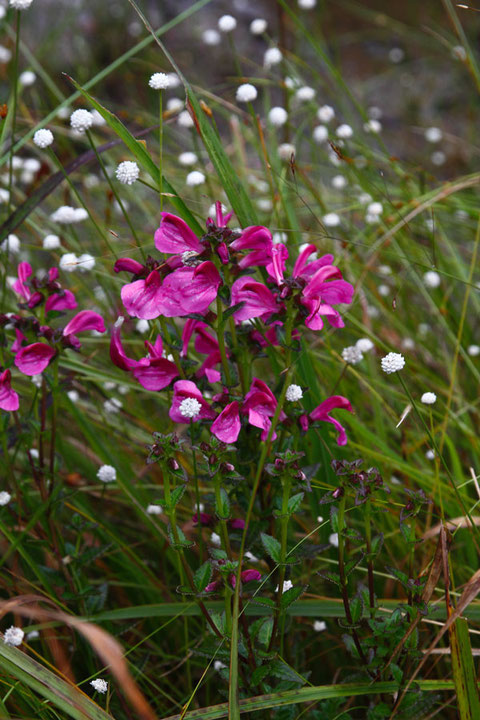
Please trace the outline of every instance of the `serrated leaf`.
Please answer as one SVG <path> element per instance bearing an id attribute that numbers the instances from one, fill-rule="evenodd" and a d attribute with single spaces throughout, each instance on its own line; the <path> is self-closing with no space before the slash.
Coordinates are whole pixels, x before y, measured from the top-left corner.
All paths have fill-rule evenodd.
<path id="1" fill-rule="evenodd" d="M 258 632 L 258 639 L 259 643 L 268 648 L 272 634 L 273 626 L 273 618 L 268 618 L 263 621 Z"/>
<path id="2" fill-rule="evenodd" d="M 215 508 L 216 514 L 219 519 L 224 520 L 229 520 L 231 513 L 231 509 L 230 500 L 227 491 L 222 487 L 220 490 L 220 497 L 216 499 Z"/>
<path id="3" fill-rule="evenodd" d="M 304 586 L 295 586 L 283 592 L 281 597 L 280 606 L 282 611 L 285 611 L 292 603 L 296 601 L 305 590 Z"/>
<path id="4" fill-rule="evenodd" d="M 206 561 L 195 571 L 194 576 L 194 584 L 197 591 L 202 592 L 206 588 L 210 581 L 212 576 L 213 570 L 210 562 Z"/>
<path id="5" fill-rule="evenodd" d="M 261 540 L 264 547 L 266 551 L 273 561 L 278 564 L 281 562 L 281 546 L 279 541 L 271 536 L 261 532 Z"/>
<path id="6" fill-rule="evenodd" d="M 171 491 L 171 506 L 172 508 L 176 506 L 180 501 L 183 496 L 184 493 L 187 485 L 183 484 L 179 486 L 178 486 Z"/>
<path id="7" fill-rule="evenodd" d="M 341 587 L 340 575 L 337 573 L 333 571 L 329 571 L 325 572 L 323 571 L 319 571 L 318 574 L 323 578 L 328 581 L 333 583 Z"/>
<path id="8" fill-rule="evenodd" d="M 363 603 L 361 597 L 356 597 L 351 600 L 350 605 L 350 609 L 353 623 L 357 623 L 361 619 L 363 612 Z"/>
<path id="9" fill-rule="evenodd" d="M 364 557 L 364 553 L 363 552 L 359 552 L 352 558 L 345 563 L 345 567 L 344 568 L 346 576 L 348 576 Z"/>
<path id="10" fill-rule="evenodd" d="M 288 504 L 288 514 L 291 515 L 295 513 L 301 505 L 304 497 L 304 492 L 299 493 L 294 495 L 289 499 Z"/>

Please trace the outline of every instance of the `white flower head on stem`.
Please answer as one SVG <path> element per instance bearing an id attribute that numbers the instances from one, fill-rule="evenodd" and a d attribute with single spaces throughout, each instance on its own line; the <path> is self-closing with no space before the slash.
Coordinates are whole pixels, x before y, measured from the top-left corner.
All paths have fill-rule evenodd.
<path id="1" fill-rule="evenodd" d="M 254 101 L 258 97 L 258 92 L 255 86 L 249 83 L 245 83 L 238 86 L 236 93 L 236 98 L 238 102 L 246 103 Z"/>
<path id="2" fill-rule="evenodd" d="M 286 391 L 286 397 L 287 401 L 291 402 L 295 402 L 303 398 L 303 393 L 302 389 L 299 385 L 295 384 L 290 384 Z"/>
<path id="3" fill-rule="evenodd" d="M 49 146 L 53 143 L 54 139 L 53 133 L 48 129 L 40 129 L 35 132 L 33 139 L 34 144 L 39 148 L 43 149 Z"/>
<path id="4" fill-rule="evenodd" d="M 99 678 L 92 680 L 90 683 L 93 688 L 98 692 L 102 694 L 106 694 L 108 687 L 108 683 L 104 680 L 100 678 Z"/>
<path id="5" fill-rule="evenodd" d="M 436 394 L 432 392 L 424 392 L 421 397 L 421 401 L 423 404 L 430 405 L 434 404 L 436 402 L 437 398 Z"/>
<path id="6" fill-rule="evenodd" d="M 5 644 L 11 646 L 18 647 L 23 641 L 24 635 L 24 631 L 18 627 L 12 626 L 4 632 L 3 640 Z"/>
<path id="7" fill-rule="evenodd" d="M 138 180 L 140 172 L 139 168 L 136 162 L 130 161 L 124 161 L 119 164 L 116 169 L 116 178 L 123 184 L 131 185 Z"/>
<path id="8" fill-rule="evenodd" d="M 171 85 L 170 78 L 167 74 L 159 72 L 155 72 L 150 78 L 148 83 L 151 88 L 155 90 L 166 90 Z"/>
<path id="9" fill-rule="evenodd" d="M 116 469 L 112 466 L 108 465 L 104 465 L 100 467 L 97 473 L 97 477 L 101 482 L 108 483 L 116 481 Z"/>
<path id="10" fill-rule="evenodd" d="M 82 133 L 89 129 L 93 124 L 94 119 L 92 113 L 85 109 L 79 109 L 74 111 L 70 117 L 70 124 L 73 130 L 77 132 Z"/>
<path id="11" fill-rule="evenodd" d="M 388 374 L 394 373 L 402 369 L 405 365 L 405 361 L 404 356 L 398 353 L 391 352 L 381 359 L 381 366 L 383 371 Z"/>
<path id="12" fill-rule="evenodd" d="M 179 411 L 182 416 L 186 418 L 194 419 L 200 414 L 201 410 L 201 405 L 196 398 L 188 398 L 183 399 L 179 406 Z"/>

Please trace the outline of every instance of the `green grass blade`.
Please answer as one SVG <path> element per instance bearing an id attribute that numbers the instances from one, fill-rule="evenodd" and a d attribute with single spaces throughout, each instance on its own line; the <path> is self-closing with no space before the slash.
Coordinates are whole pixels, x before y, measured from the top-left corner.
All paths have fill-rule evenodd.
<path id="1" fill-rule="evenodd" d="M 468 629 L 468 621 L 463 618 L 458 618 L 449 630 L 453 677 L 455 683 L 459 720 L 474 720 L 480 717 L 480 703 L 476 675 Z"/>

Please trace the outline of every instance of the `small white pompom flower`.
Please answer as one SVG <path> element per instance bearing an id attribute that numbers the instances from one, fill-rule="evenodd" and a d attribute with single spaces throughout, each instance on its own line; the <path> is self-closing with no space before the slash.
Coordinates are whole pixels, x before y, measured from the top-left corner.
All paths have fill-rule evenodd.
<path id="1" fill-rule="evenodd" d="M 326 625 L 325 621 L 317 620 L 313 622 L 313 628 L 315 632 L 321 632 L 325 631 L 327 626 Z"/>
<path id="2" fill-rule="evenodd" d="M 421 397 L 421 401 L 423 404 L 430 405 L 434 404 L 436 402 L 437 398 L 436 394 L 432 392 L 424 392 Z"/>
<path id="3" fill-rule="evenodd" d="M 95 257 L 87 253 L 84 253 L 78 257 L 78 269 L 82 272 L 87 272 L 91 270 L 95 267 L 96 262 Z"/>
<path id="4" fill-rule="evenodd" d="M 12 55 L 11 51 L 7 48 L 3 46 L 0 46 L 0 63 L 8 63 L 11 59 Z"/>
<path id="5" fill-rule="evenodd" d="M 43 249 L 48 250 L 58 249 L 61 246 L 60 239 L 57 235 L 49 234 L 43 240 Z"/>
<path id="6" fill-rule="evenodd" d="M 150 78 L 148 84 L 152 89 L 159 90 L 166 90 L 170 85 L 170 79 L 168 75 L 160 72 L 155 72 Z"/>
<path id="7" fill-rule="evenodd" d="M 291 402 L 295 402 L 303 398 L 303 393 L 302 389 L 299 385 L 295 384 L 290 384 L 286 391 L 286 397 L 287 401 Z"/>
<path id="8" fill-rule="evenodd" d="M 431 154 L 431 161 L 435 166 L 439 166 L 443 165 L 446 161 L 447 157 L 445 153 L 439 150 Z"/>
<path id="9" fill-rule="evenodd" d="M 433 460 L 435 457 L 435 451 L 430 449 L 426 451 L 425 456 L 428 460 Z"/>
<path id="10" fill-rule="evenodd" d="M 359 363 L 363 360 L 363 355 L 360 349 L 356 346 L 349 346 L 343 349 L 342 353 L 342 357 L 346 363 L 350 364 L 355 365 Z"/>
<path id="11" fill-rule="evenodd" d="M 323 125 L 319 125 L 314 128 L 313 133 L 313 140 L 317 143 L 324 143 L 328 138 L 328 131 L 327 127 Z"/>
<path id="12" fill-rule="evenodd" d="M 394 373 L 402 369 L 405 365 L 405 360 L 403 356 L 398 353 L 391 352 L 381 359 L 381 366 L 383 371 L 388 374 Z"/>
<path id="13" fill-rule="evenodd" d="M 215 660 L 213 666 L 215 671 L 219 671 L 226 668 L 227 667 L 226 664 L 219 660 Z"/>
<path id="14" fill-rule="evenodd" d="M 358 349 L 363 353 L 368 352 L 373 349 L 374 345 L 372 341 L 368 338 L 360 338 L 355 344 Z"/>
<path id="15" fill-rule="evenodd" d="M 3 492 L 0 492 L 0 506 L 4 506 L 8 504 L 10 502 L 11 498 L 11 494 L 5 491 L 1 491 Z"/>
<path id="16" fill-rule="evenodd" d="M 67 396 L 72 403 L 76 404 L 80 400 L 80 396 L 77 390 L 70 390 L 67 392 Z"/>
<path id="17" fill-rule="evenodd" d="M 479 355 L 480 355 L 480 346 L 473 344 L 467 348 L 467 352 L 470 356 L 475 357 Z"/>
<path id="18" fill-rule="evenodd" d="M 205 175 L 199 171 L 193 171 L 188 174 L 186 180 L 186 184 L 191 187 L 195 187 L 200 185 L 204 183 L 206 179 Z"/>
<path id="19" fill-rule="evenodd" d="M 60 258 L 59 265 L 60 269 L 66 272 L 75 272 L 78 268 L 78 257 L 73 253 L 66 253 Z"/>
<path id="20" fill-rule="evenodd" d="M 383 204 L 377 201 L 373 202 L 369 203 L 367 207 L 367 213 L 373 215 L 381 215 L 383 211 Z"/>
<path id="21" fill-rule="evenodd" d="M 146 509 L 146 513 L 152 515 L 159 515 L 163 513 L 163 510 L 161 506 L 156 504 L 149 504 Z"/>
<path id="22" fill-rule="evenodd" d="M 20 250 L 20 241 L 18 237 L 13 234 L 9 234 L 5 240 L 1 243 L 0 247 L 3 251 L 8 250 L 9 253 L 14 254 L 18 254 Z"/>
<path id="23" fill-rule="evenodd" d="M 104 680 L 100 678 L 99 678 L 92 680 L 90 683 L 93 688 L 98 692 L 104 694 L 107 692 L 108 687 L 108 683 Z"/>
<path id="24" fill-rule="evenodd" d="M 221 40 L 221 36 L 219 32 L 215 29 L 210 29 L 205 30 L 202 34 L 202 39 L 205 44 L 209 46 L 216 46 L 220 44 Z"/>
<path id="25" fill-rule="evenodd" d="M 436 127 L 430 127 L 425 130 L 424 136 L 427 141 L 431 143 L 438 143 L 443 138 L 443 134 L 440 128 Z"/>
<path id="26" fill-rule="evenodd" d="M 390 50 L 388 54 L 389 60 L 393 63 L 397 64 L 401 62 L 404 58 L 405 57 L 405 53 L 403 49 L 398 47 L 395 47 Z"/>
<path id="27" fill-rule="evenodd" d="M 21 73 L 18 78 L 19 84 L 23 85 L 24 87 L 28 87 L 32 85 L 36 82 L 37 76 L 33 71 L 28 70 Z"/>
<path id="28" fill-rule="evenodd" d="M 32 3 L 34 1 L 32 0 L 9 0 L 9 6 L 14 9 L 21 10 L 28 9 Z"/>
<path id="29" fill-rule="evenodd" d="M 266 32 L 268 25 L 266 20 L 262 18 L 256 18 L 251 22 L 250 27 L 250 32 L 254 35 L 260 35 Z"/>
<path id="30" fill-rule="evenodd" d="M 347 185 L 347 181 L 345 177 L 342 175 L 337 175 L 332 178 L 332 186 L 337 189 L 343 189 Z"/>
<path id="31" fill-rule="evenodd" d="M 315 92 L 314 88 L 308 86 L 304 86 L 297 89 L 295 93 L 295 98 L 300 102 L 308 102 L 313 100 L 315 96 Z"/>
<path id="32" fill-rule="evenodd" d="M 195 165 L 198 161 L 198 156 L 193 152 L 187 151 L 182 153 L 178 156 L 178 160 L 181 165 L 186 166 L 190 166 Z"/>
<path id="33" fill-rule="evenodd" d="M 180 126 L 186 128 L 190 128 L 194 126 L 194 122 L 188 111 L 189 110 L 182 110 L 184 111 L 180 112 L 177 118 L 177 121 Z"/>
<path id="34" fill-rule="evenodd" d="M 31 381 L 34 386 L 38 388 L 41 388 L 43 383 L 43 375 L 41 374 L 37 374 L 32 376 L 31 377 Z"/>
<path id="35" fill-rule="evenodd" d="M 61 224 L 70 224 L 76 222 L 75 217 L 75 210 L 73 207 L 64 205 L 66 206 L 60 206 L 55 212 L 51 214 L 50 219 L 54 222 Z"/>
<path id="36" fill-rule="evenodd" d="M 170 113 L 176 113 L 181 111 L 184 107 L 184 102 L 182 99 L 175 97 L 168 99 L 166 107 Z"/>
<path id="37" fill-rule="evenodd" d="M 313 9 L 316 5 L 317 0 L 298 0 L 298 5 L 300 9 L 309 10 L 309 9 Z"/>
<path id="38" fill-rule="evenodd" d="M 345 139 L 349 138 L 353 136 L 353 130 L 350 125 L 344 123 L 337 127 L 336 132 L 337 136 L 340 138 Z"/>
<path id="39" fill-rule="evenodd" d="M 296 150 L 295 145 L 288 143 L 282 143 L 278 148 L 278 154 L 281 159 L 290 162 L 293 156 L 295 156 Z"/>
<path id="40" fill-rule="evenodd" d="M 189 397 L 182 400 L 179 406 L 179 412 L 183 417 L 192 419 L 197 417 L 200 413 L 202 408 L 200 404 L 197 399 Z"/>
<path id="41" fill-rule="evenodd" d="M 116 470 L 113 466 L 109 465 L 104 465 L 99 468 L 97 474 L 97 478 L 102 482 L 107 483 L 112 482 L 116 480 Z"/>
<path id="42" fill-rule="evenodd" d="M 324 105 L 317 110 L 317 118 L 323 123 L 327 123 L 331 121 L 335 117 L 335 113 L 334 108 L 328 105 Z"/>
<path id="43" fill-rule="evenodd" d="M 291 580 L 285 580 L 283 583 L 282 590 L 282 594 L 293 587 L 293 584 Z M 277 593 L 279 589 L 279 588 L 278 584 L 275 589 L 275 593 Z"/>
<path id="44" fill-rule="evenodd" d="M 218 21 L 218 27 L 221 32 L 226 33 L 231 32 L 237 27 L 237 22 L 236 18 L 231 15 L 227 14 L 220 17 Z"/>
<path id="45" fill-rule="evenodd" d="M 281 51 L 276 47 L 271 47 L 265 51 L 264 58 L 264 65 L 267 69 L 272 67 L 278 64 L 282 61 L 283 56 Z"/>
<path id="46" fill-rule="evenodd" d="M 136 162 L 132 161 L 124 161 L 119 164 L 116 169 L 116 178 L 123 184 L 131 185 L 138 180 L 140 172 L 139 167 Z"/>
<path id="47" fill-rule="evenodd" d="M 435 271 L 428 271 L 423 275 L 424 284 L 429 288 L 436 288 L 440 286 L 441 280 L 441 276 Z"/>
<path id="48" fill-rule="evenodd" d="M 271 124 L 276 127 L 281 127 L 286 123 L 288 118 L 288 114 L 284 107 L 276 106 L 271 108 L 268 114 L 268 119 Z"/>
<path id="49" fill-rule="evenodd" d="M 377 119 L 371 118 L 368 122 L 363 125 L 365 132 L 370 133 L 376 134 L 380 133 L 382 129 L 382 125 L 381 124 Z"/>
<path id="50" fill-rule="evenodd" d="M 92 126 L 94 118 L 93 119 L 92 113 L 85 109 L 78 109 L 73 112 L 70 117 L 70 124 L 73 130 L 80 133 L 84 132 Z"/>
<path id="51" fill-rule="evenodd" d="M 338 533 L 333 533 L 331 534 L 330 534 L 328 539 L 331 546 L 332 545 L 334 547 L 338 547 L 339 543 Z"/>
<path id="52" fill-rule="evenodd" d="M 210 540 L 212 544 L 216 546 L 220 546 L 221 544 L 221 539 L 219 535 L 217 533 L 213 532 L 212 531 Z"/>
<path id="53" fill-rule="evenodd" d="M 236 91 L 236 98 L 237 102 L 245 103 L 254 101 L 257 98 L 258 94 L 257 88 L 253 85 L 249 83 L 246 83 L 239 85 Z"/>
<path id="54" fill-rule="evenodd" d="M 3 639 L 5 644 L 11 646 L 18 646 L 22 643 L 24 636 L 24 631 L 18 627 L 12 626 L 4 632 Z"/>
<path id="55" fill-rule="evenodd" d="M 149 328 L 149 324 L 148 320 L 144 319 L 139 319 L 141 320 L 138 320 L 135 326 L 136 331 L 140 333 L 141 334 L 148 332 Z"/>
<path id="56" fill-rule="evenodd" d="M 340 216 L 336 213 L 332 212 L 325 215 L 324 215 L 322 219 L 325 226 L 330 227 L 335 227 L 339 225 L 341 221 Z"/>
<path id="57" fill-rule="evenodd" d="M 48 129 L 39 129 L 34 133 L 33 140 L 34 144 L 43 149 L 49 146 L 53 143 L 54 139 L 53 133 Z"/>

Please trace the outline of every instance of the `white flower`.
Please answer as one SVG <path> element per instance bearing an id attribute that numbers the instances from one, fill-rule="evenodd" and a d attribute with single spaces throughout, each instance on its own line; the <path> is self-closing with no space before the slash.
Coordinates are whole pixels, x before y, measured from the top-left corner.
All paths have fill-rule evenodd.
<path id="1" fill-rule="evenodd" d="M 214 46 L 219 45 L 221 41 L 221 37 L 218 31 L 214 29 L 206 29 L 202 34 L 202 38 L 204 43 L 209 46 Z"/>
<path id="2" fill-rule="evenodd" d="M 431 154 L 431 162 L 436 166 L 440 166 L 444 164 L 446 160 L 446 154 L 442 151 L 439 150 Z"/>
<path id="3" fill-rule="evenodd" d="M 87 211 L 83 208 L 75 208 L 66 205 L 64 206 L 60 206 L 55 212 L 51 214 L 50 219 L 54 222 L 61 224 L 71 224 L 79 222 L 86 219 L 88 215 Z"/>
<path id="4" fill-rule="evenodd" d="M 320 525 L 322 523 L 324 519 L 323 516 L 319 516 L 321 515 L 317 516 L 317 521 Z"/>
<path id="5" fill-rule="evenodd" d="M 8 63 L 11 59 L 12 55 L 11 51 L 7 48 L 3 46 L 0 46 L 0 63 Z"/>
<path id="6" fill-rule="evenodd" d="M 196 417 L 200 414 L 202 407 L 198 400 L 194 398 L 188 397 L 181 401 L 179 408 L 179 412 L 183 417 L 192 419 Z"/>
<path id="7" fill-rule="evenodd" d="M 323 125 L 319 125 L 314 128 L 312 136 L 314 141 L 319 144 L 325 142 L 328 138 L 328 128 Z"/>
<path id="8" fill-rule="evenodd" d="M 347 185 L 347 181 L 345 177 L 342 175 L 337 175 L 333 177 L 332 182 L 332 186 L 337 189 L 342 189 Z"/>
<path id="9" fill-rule="evenodd" d="M 221 539 L 219 535 L 217 533 L 213 532 L 212 531 L 210 540 L 213 545 L 220 546 L 221 544 Z"/>
<path id="10" fill-rule="evenodd" d="M 377 106 L 372 106 L 368 108 L 368 113 L 369 117 L 374 119 L 379 120 L 383 117 L 383 113 L 382 109 Z"/>
<path id="11" fill-rule="evenodd" d="M 317 110 L 317 118 L 323 123 L 329 123 L 335 116 L 335 112 L 334 108 L 328 105 L 324 105 Z"/>
<path id="12" fill-rule="evenodd" d="M 177 121 L 180 126 L 186 128 L 190 128 L 194 126 L 194 122 L 189 113 L 188 110 L 182 110 L 184 111 L 180 112 L 177 118 Z"/>
<path id="13" fill-rule="evenodd" d="M 29 450 L 30 456 L 34 459 L 38 459 L 39 457 L 39 452 L 36 448 L 32 448 Z"/>
<path id="14" fill-rule="evenodd" d="M 186 166 L 191 166 L 198 162 L 198 158 L 196 154 L 192 152 L 187 151 L 182 153 L 178 156 L 178 160 L 181 165 Z"/>
<path id="15" fill-rule="evenodd" d="M 437 397 L 435 393 L 431 392 L 426 392 L 422 394 L 421 398 L 421 402 L 424 404 L 431 405 L 435 403 L 437 399 Z"/>
<path id="16" fill-rule="evenodd" d="M 339 225 L 341 221 L 340 216 L 336 213 L 332 212 L 325 215 L 324 215 L 322 219 L 325 226 L 330 227 L 335 227 Z"/>
<path id="17" fill-rule="evenodd" d="M 467 54 L 465 48 L 462 46 L 458 45 L 453 47 L 451 52 L 454 59 L 461 61 L 465 61 L 467 58 Z"/>
<path id="18" fill-rule="evenodd" d="M 67 396 L 71 402 L 75 404 L 79 402 L 80 396 L 77 390 L 71 390 L 67 392 Z"/>
<path id="19" fill-rule="evenodd" d="M 5 203 L 9 201 L 10 197 L 10 195 L 9 191 L 3 188 L 0 188 L 0 202 Z"/>
<path id="20" fill-rule="evenodd" d="M 18 237 L 13 234 L 9 234 L 6 239 L 2 242 L 0 246 L 3 251 L 8 250 L 9 253 L 16 254 L 20 251 L 20 241 Z"/>
<path id="21" fill-rule="evenodd" d="M 9 0 L 9 6 L 14 9 L 21 10 L 28 9 L 32 3 L 34 1 L 32 0 Z"/>
<path id="22" fill-rule="evenodd" d="M 108 684 L 105 680 L 98 678 L 93 680 L 90 683 L 93 688 L 98 692 L 104 694 L 106 693 L 108 688 Z"/>
<path id="23" fill-rule="evenodd" d="M 156 504 L 149 504 L 146 509 L 146 513 L 152 515 L 159 515 L 163 513 L 163 510 L 161 506 Z"/>
<path id="24" fill-rule="evenodd" d="M 169 79 L 169 87 L 173 89 L 179 87 L 182 83 L 179 76 L 175 72 L 171 72 L 167 74 Z"/>
<path id="25" fill-rule="evenodd" d="M 238 102 L 246 103 L 254 101 L 258 97 L 258 92 L 255 86 L 249 83 L 239 85 L 236 91 L 236 98 Z"/>
<path id="26" fill-rule="evenodd" d="M 53 133 L 48 129 L 40 129 L 35 132 L 33 138 L 33 142 L 39 147 L 43 149 L 49 146 L 53 143 L 54 139 Z"/>
<path id="27" fill-rule="evenodd" d="M 72 272 L 77 269 L 78 257 L 73 253 L 65 253 L 61 258 L 59 262 L 59 267 L 66 272 Z"/>
<path id="28" fill-rule="evenodd" d="M 393 47 L 389 52 L 388 56 L 391 62 L 396 64 L 401 62 L 404 59 L 405 55 L 403 49 L 397 47 Z"/>
<path id="29" fill-rule="evenodd" d="M 100 467 L 97 473 L 97 478 L 101 481 L 105 483 L 112 482 L 116 480 L 116 470 L 113 466 L 109 465 L 104 465 Z"/>
<path id="30" fill-rule="evenodd" d="M 316 620 L 313 624 L 313 628 L 315 632 L 321 632 L 326 630 L 326 625 L 325 621 Z"/>
<path id="31" fill-rule="evenodd" d="M 276 47 L 271 47 L 266 50 L 264 56 L 264 65 L 267 69 L 272 67 L 278 64 L 282 61 L 283 56 L 281 51 Z"/>
<path id="32" fill-rule="evenodd" d="M 415 345 L 415 343 L 413 339 L 408 337 L 403 339 L 401 344 L 403 349 L 412 350 L 414 349 Z"/>
<path id="33" fill-rule="evenodd" d="M 246 553 L 245 551 L 245 558 L 251 561 L 252 562 L 258 562 L 259 560 L 259 558 L 254 555 L 253 554 L 251 551 L 247 551 Z"/>
<path id="34" fill-rule="evenodd" d="M 432 271 L 428 271 L 423 275 L 424 284 L 429 288 L 438 288 L 441 282 L 441 277 L 438 272 Z"/>
<path id="35" fill-rule="evenodd" d="M 24 636 L 24 631 L 18 627 L 12 626 L 5 631 L 3 636 L 3 640 L 6 645 L 13 646 L 18 646 L 22 643 Z"/>
<path id="36" fill-rule="evenodd" d="M 268 114 L 268 119 L 271 124 L 276 127 L 281 127 L 286 123 L 288 118 L 288 114 L 284 107 L 276 106 L 271 108 Z"/>
<path id="37" fill-rule="evenodd" d="M 35 387 L 39 388 L 41 387 L 43 382 L 43 378 L 42 374 L 37 374 L 32 376 L 31 375 L 31 379 L 32 385 L 33 383 Z"/>
<path id="38" fill-rule="evenodd" d="M 169 75 L 159 72 L 155 72 L 150 78 L 148 84 L 152 89 L 159 90 L 166 90 L 170 85 L 170 80 Z"/>
<path id="39" fill-rule="evenodd" d="M 20 84 L 26 87 L 30 86 L 34 84 L 37 78 L 36 74 L 32 71 L 27 70 L 23 72 L 19 75 L 18 80 Z"/>
<path id="40" fill-rule="evenodd" d="M 295 145 L 288 143 L 282 143 L 278 148 L 278 154 L 281 159 L 290 162 L 293 154 L 294 157 L 296 151 Z"/>
<path id="41" fill-rule="evenodd" d="M 85 109 L 78 109 L 73 112 L 70 117 L 70 124 L 73 130 L 79 133 L 83 133 L 83 132 L 91 127 L 94 119 L 91 112 Z"/>
<path id="42" fill-rule="evenodd" d="M 102 115 L 95 109 L 90 112 L 92 113 L 91 114 L 93 119 L 93 125 L 98 127 L 102 126 L 106 124 L 106 122 Z"/>
<path id="43" fill-rule="evenodd" d="M 355 344 L 358 349 L 363 353 L 368 352 L 373 349 L 374 345 L 372 341 L 368 338 L 360 338 Z"/>
<path id="44" fill-rule="evenodd" d="M 214 670 L 218 672 L 219 671 L 227 667 L 225 663 L 224 663 L 219 660 L 215 660 L 213 666 L 214 666 Z"/>
<path id="45" fill-rule="evenodd" d="M 378 267 L 378 271 L 381 275 L 385 275 L 387 276 L 392 274 L 392 268 L 388 265 L 383 264 Z"/>
<path id="46" fill-rule="evenodd" d="M 381 297 L 387 297 L 390 293 L 390 288 L 389 286 L 385 284 L 381 284 L 378 288 L 378 291 Z"/>
<path id="47" fill-rule="evenodd" d="M 342 357 L 346 363 L 354 365 L 358 364 L 363 359 L 363 355 L 360 349 L 356 346 L 349 346 L 343 349 L 342 353 Z"/>
<path id="48" fill-rule="evenodd" d="M 148 332 L 149 328 L 149 324 L 148 320 L 144 319 L 139 319 L 141 320 L 138 320 L 135 326 L 137 332 L 141 334 Z"/>
<path id="49" fill-rule="evenodd" d="M 367 213 L 374 215 L 381 215 L 383 211 L 383 207 L 382 203 L 376 201 L 368 204 L 367 209 Z"/>
<path id="50" fill-rule="evenodd" d="M 316 4 L 317 0 L 298 0 L 298 4 L 299 8 L 307 10 L 312 9 L 316 6 Z"/>
<path id="51" fill-rule="evenodd" d="M 139 179 L 140 170 L 136 162 L 132 161 L 124 161 L 119 164 L 116 169 L 116 178 L 123 184 L 131 185 Z"/>
<path id="52" fill-rule="evenodd" d="M 227 14 L 220 17 L 218 21 L 218 27 L 221 32 L 225 33 L 232 32 L 236 28 L 237 24 L 237 20 L 232 16 Z"/>
<path id="53" fill-rule="evenodd" d="M 337 127 L 336 132 L 337 136 L 342 139 L 349 138 L 353 136 L 353 130 L 350 125 L 344 123 Z"/>
<path id="54" fill-rule="evenodd" d="M 258 208 L 262 211 L 267 212 L 271 210 L 272 210 L 273 204 L 272 206 L 272 201 L 268 198 L 259 198 L 256 202 Z"/>
<path id="55" fill-rule="evenodd" d="M 426 451 L 425 456 L 428 460 L 433 460 L 435 457 L 435 451 L 430 449 Z"/>
<path id="56" fill-rule="evenodd" d="M 51 250 L 59 248 L 61 246 L 60 239 L 57 235 L 49 234 L 43 240 L 43 249 L 47 250 Z"/>
<path id="57" fill-rule="evenodd" d="M 293 587 L 293 584 L 291 580 L 285 580 L 283 583 L 282 590 L 282 594 Z M 277 593 L 279 589 L 279 588 L 278 584 L 275 589 L 275 593 Z"/>
<path id="58" fill-rule="evenodd" d="M 10 502 L 11 498 L 11 494 L 5 491 L 1 491 L 3 492 L 0 492 L 0 506 L 4 506 L 8 504 Z"/>
<path id="59" fill-rule="evenodd" d="M 251 22 L 250 27 L 250 32 L 255 35 L 260 35 L 266 32 L 268 25 L 266 20 L 262 18 L 256 18 Z"/>
<path id="60" fill-rule="evenodd" d="M 425 130 L 424 136 L 427 141 L 431 143 L 437 143 L 443 138 L 443 134 L 440 128 L 436 127 L 430 127 Z"/>
<path id="61" fill-rule="evenodd" d="M 315 96 L 315 91 L 312 87 L 306 86 L 298 88 L 295 94 L 296 99 L 301 102 L 308 102 L 313 100 Z"/>
<path id="62" fill-rule="evenodd" d="M 277 231 L 272 234 L 272 240 L 274 244 L 282 243 L 286 243 L 288 239 L 288 235 L 284 232 Z"/>
<path id="63" fill-rule="evenodd" d="M 91 271 L 95 266 L 96 262 L 94 257 L 90 254 L 84 253 L 78 257 L 78 269 L 83 272 Z"/>
<path id="64" fill-rule="evenodd" d="M 302 388 L 296 384 L 292 384 L 287 387 L 286 393 L 286 397 L 287 401 L 291 402 L 295 402 L 303 398 L 303 393 Z"/>
<path id="65" fill-rule="evenodd" d="M 338 533 L 333 533 L 329 535 L 329 543 L 334 547 L 338 547 L 339 542 Z"/>
<path id="66" fill-rule="evenodd" d="M 405 360 L 403 356 L 398 353 L 391 352 L 381 359 L 381 365 L 382 369 L 385 373 L 390 374 L 398 371 L 402 369 L 405 365 Z"/>
<path id="67" fill-rule="evenodd" d="M 169 98 L 166 105 L 167 111 L 174 113 L 181 111 L 184 106 L 184 102 L 182 99 L 175 97 L 171 98 Z"/>
<path id="68" fill-rule="evenodd" d="M 193 171 L 188 174 L 186 180 L 186 184 L 191 187 L 195 187 L 200 185 L 204 183 L 206 178 L 202 172 L 198 171 Z"/>
<path id="69" fill-rule="evenodd" d="M 480 355 L 480 346 L 472 344 L 467 348 L 467 352 L 470 356 L 475 357 L 479 355 Z"/>
<path id="70" fill-rule="evenodd" d="M 373 118 L 363 125 L 365 132 L 377 134 L 381 132 L 382 128 L 382 126 L 380 122 L 376 119 Z"/>

